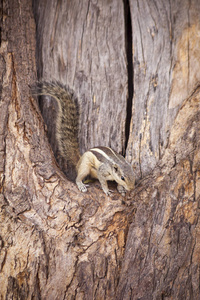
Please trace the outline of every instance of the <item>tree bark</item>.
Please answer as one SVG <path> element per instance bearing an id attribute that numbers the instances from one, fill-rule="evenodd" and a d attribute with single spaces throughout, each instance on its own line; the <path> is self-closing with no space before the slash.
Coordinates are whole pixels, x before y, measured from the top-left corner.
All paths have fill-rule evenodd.
<path id="1" fill-rule="evenodd" d="M 126 249 L 121 269 L 117 295 L 117 299 L 199 299 L 200 292 L 199 287 L 199 267 L 200 255 L 199 248 L 200 242 L 199 227 L 200 174 L 199 170 L 200 146 L 199 140 L 200 136 L 200 127 L 199 123 L 200 117 L 199 103 L 200 99 L 200 85 L 194 91 L 190 97 L 186 99 L 179 110 L 171 129 L 169 139 L 168 146 L 163 157 L 149 179 L 145 179 L 134 198 L 136 202 L 137 210 L 134 221 L 129 228 L 129 233 L 127 238 Z"/>
<path id="2" fill-rule="evenodd" d="M 199 1 L 162 1 L 70 1 L 33 1 L 33 8 L 30 0 L 1 1 L 0 70 L 1 74 L 0 133 L 0 182 L 0 299 L 7 299 L 199 299 L 200 238 L 199 233 L 200 168 L 200 107 L 199 64 L 200 52 Z M 123 199 L 112 185 L 114 191 L 111 197 L 105 196 L 98 183 L 91 184 L 87 194 L 80 193 L 74 183 L 68 181 L 57 164 L 53 154 L 57 151 L 54 135 L 54 120 L 56 108 L 52 99 L 44 99 L 41 108 L 45 123 L 40 112 L 37 101 L 30 96 L 29 88 L 36 80 L 37 71 L 39 79 L 58 80 L 74 89 L 78 96 L 82 110 L 80 124 L 80 146 L 81 152 L 92 146 L 103 145 L 110 146 L 119 152 L 126 153 L 126 157 L 134 166 L 138 182 L 136 188 Z M 35 54 L 37 59 L 36 71 Z"/>
<path id="3" fill-rule="evenodd" d="M 190 2 L 186 1 L 181 2 L 177 1 L 130 1 L 133 39 L 133 59 L 134 69 L 133 76 L 134 94 L 132 114 L 132 123 L 130 136 L 127 151 L 128 156 L 135 159 L 137 166 L 136 168 L 138 176 L 141 177 L 153 170 L 157 163 L 163 156 L 168 146 L 168 141 L 171 129 L 178 112 L 183 102 L 190 94 L 195 87 L 200 77 L 199 61 L 200 51 L 198 45 L 200 40 L 199 31 L 199 15 L 200 2 L 195 0 Z"/>
<path id="4" fill-rule="evenodd" d="M 124 26 L 125 28 L 123 2 L 113 0 L 106 4 L 104 0 L 97 2 L 87 0 L 83 2 L 75 1 L 59 1 L 47 0 L 45 1 L 34 1 L 34 9 L 38 28 L 37 33 L 38 48 L 37 46 L 38 70 L 39 78 L 50 80 L 58 80 L 64 84 L 68 84 L 75 91 L 78 96 L 82 112 L 81 116 L 80 137 L 80 147 L 82 153 L 93 146 L 107 145 L 116 149 L 119 153 L 124 149 L 125 139 L 125 130 L 127 95 L 127 74 L 125 41 Z M 44 107 L 43 112 L 44 117 L 49 129 L 56 127 L 52 124 L 51 112 L 48 113 Z M 55 146 L 53 128 L 50 139 Z M 118 123 L 116 127 L 116 119 Z"/>

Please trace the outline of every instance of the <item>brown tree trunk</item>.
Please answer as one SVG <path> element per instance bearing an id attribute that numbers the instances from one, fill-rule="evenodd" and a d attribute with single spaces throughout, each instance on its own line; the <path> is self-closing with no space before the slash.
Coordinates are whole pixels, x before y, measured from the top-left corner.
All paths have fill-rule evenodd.
<path id="1" fill-rule="evenodd" d="M 198 82 L 200 78 L 200 1 L 157 1 L 130 1 L 133 39 L 133 77 L 134 93 L 132 115 L 132 125 L 127 150 L 128 157 L 135 159 L 138 177 L 148 177 L 141 183 L 141 189 L 135 191 L 136 195 L 134 199 L 137 210 L 134 222 L 130 225 L 117 293 L 117 299 L 200 299 L 199 280 L 200 245 L 199 226 L 200 174 L 200 99 Z M 148 179 L 150 172 L 152 176 Z"/>
<path id="2" fill-rule="evenodd" d="M 33 1 L 33 10 L 31 1 L 1 0 L 0 70 L 1 74 L 0 131 L 0 179 L 0 299 L 7 299 L 199 299 L 200 238 L 199 233 L 200 168 L 200 106 L 199 68 L 200 54 L 199 46 L 200 38 L 200 9 L 198 0 L 192 1 L 124 1 Z M 47 138 L 44 124 L 37 102 L 29 95 L 29 88 L 36 80 L 35 52 L 37 60 L 37 72 L 40 79 L 55 79 L 67 84 L 77 92 L 81 106 L 80 147 L 82 152 L 92 146 L 103 145 L 110 146 L 119 152 L 126 153 L 126 157 L 134 165 L 138 183 L 137 188 L 123 199 L 113 186 L 113 197 L 105 196 L 98 183 L 91 184 L 87 194 L 80 193 L 74 183 L 68 181 L 58 167 Z M 43 102 L 42 112 L 48 129 L 48 138 L 56 156 L 55 133 L 53 120 L 55 116 L 53 102 L 49 99 Z"/>

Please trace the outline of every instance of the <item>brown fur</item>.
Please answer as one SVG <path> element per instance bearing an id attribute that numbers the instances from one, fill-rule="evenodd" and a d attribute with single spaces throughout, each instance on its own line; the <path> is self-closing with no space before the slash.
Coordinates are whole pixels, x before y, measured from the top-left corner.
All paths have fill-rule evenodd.
<path id="1" fill-rule="evenodd" d="M 55 99 L 58 105 L 57 117 L 56 122 L 56 139 L 58 146 L 59 153 L 62 158 L 67 161 L 69 166 L 75 169 L 77 164 L 80 157 L 79 144 L 78 138 L 79 120 L 79 109 L 78 102 L 77 98 L 72 90 L 67 86 L 62 85 L 57 82 L 47 82 L 39 82 L 36 86 L 32 87 L 32 94 L 37 95 L 49 95 Z"/>

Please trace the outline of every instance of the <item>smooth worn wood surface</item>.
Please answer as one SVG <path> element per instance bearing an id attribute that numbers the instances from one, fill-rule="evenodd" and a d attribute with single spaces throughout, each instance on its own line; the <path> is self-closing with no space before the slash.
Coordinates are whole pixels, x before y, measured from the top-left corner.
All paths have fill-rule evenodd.
<path id="1" fill-rule="evenodd" d="M 131 18 L 132 22 L 133 48 L 133 77 L 134 95 L 132 111 L 132 121 L 127 151 L 127 156 L 129 160 L 134 159 L 138 178 L 143 177 L 153 170 L 158 162 L 163 156 L 168 146 L 170 132 L 177 114 L 183 102 L 191 93 L 200 78 L 200 63 L 199 61 L 200 51 L 198 46 L 200 41 L 199 29 L 200 7 L 200 2 L 196 0 L 191 2 L 185 1 L 130 1 Z"/>
<path id="2" fill-rule="evenodd" d="M 81 113 L 80 132 L 79 136 L 81 153 L 94 146 L 108 146 L 113 148 L 118 152 L 122 152 L 125 142 L 125 129 L 127 98 L 127 75 L 124 25 L 124 9 L 122 1 L 86 1 L 82 2 L 78 1 L 34 1 L 34 7 L 37 23 L 37 39 L 38 43 L 37 47 L 38 69 L 39 78 L 50 80 L 58 80 L 64 84 L 68 84 L 74 90 L 78 97 L 81 108 Z M 48 103 L 43 110 L 43 114 L 51 135 L 55 127 L 51 115 L 47 109 L 52 105 Z M 51 139 L 54 148 L 54 133 Z M 51 119 L 51 123 L 47 120 Z"/>

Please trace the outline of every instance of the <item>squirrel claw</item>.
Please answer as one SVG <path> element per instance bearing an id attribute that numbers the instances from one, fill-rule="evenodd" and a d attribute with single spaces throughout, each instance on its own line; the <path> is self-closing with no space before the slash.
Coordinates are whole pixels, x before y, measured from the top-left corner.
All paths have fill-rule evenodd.
<path id="1" fill-rule="evenodd" d="M 85 192 L 83 193 L 87 192 L 87 189 L 85 185 L 81 188 L 81 192 Z"/>
<path id="2" fill-rule="evenodd" d="M 111 196 L 112 191 L 108 190 L 106 191 L 104 191 L 107 196 Z"/>
<path id="3" fill-rule="evenodd" d="M 77 184 L 78 188 L 80 191 L 85 193 L 86 191 L 87 193 L 87 188 L 86 187 L 82 182 L 81 184 Z"/>

